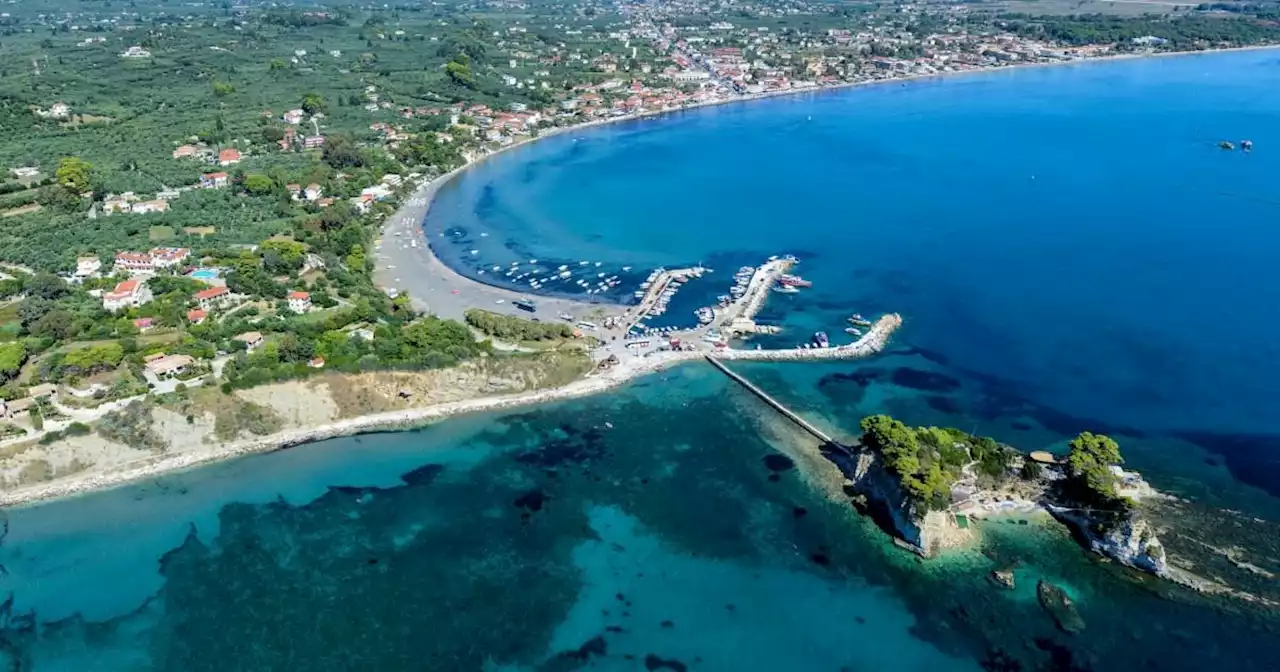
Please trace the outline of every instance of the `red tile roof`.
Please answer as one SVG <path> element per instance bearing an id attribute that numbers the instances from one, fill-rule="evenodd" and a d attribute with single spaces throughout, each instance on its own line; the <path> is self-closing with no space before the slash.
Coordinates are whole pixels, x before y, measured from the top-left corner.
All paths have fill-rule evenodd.
<path id="1" fill-rule="evenodd" d="M 305 292 L 296 291 L 289 293 L 288 298 L 290 299 L 309 300 L 309 293 Z"/>
<path id="2" fill-rule="evenodd" d="M 198 300 L 202 300 L 214 298 L 228 294 L 229 290 L 225 287 L 215 287 L 203 290 L 195 294 L 195 298 Z"/>

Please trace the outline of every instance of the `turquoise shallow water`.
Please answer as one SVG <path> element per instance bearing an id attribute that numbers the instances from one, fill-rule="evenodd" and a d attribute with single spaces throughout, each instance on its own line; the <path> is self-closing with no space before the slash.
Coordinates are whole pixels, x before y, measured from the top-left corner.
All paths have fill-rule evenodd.
<path id="1" fill-rule="evenodd" d="M 467 417 L 418 431 L 336 440 L 158 479 L 152 483 L 12 512 L 0 550 L 10 602 L 0 613 L 0 655 L 35 670 L 137 669 L 754 670 L 1200 669 L 1224 661 L 1241 670 L 1268 669 L 1279 650 L 1271 618 L 1238 608 L 1227 611 L 1167 585 L 1096 563 L 1053 524 L 991 523 L 982 548 L 926 564 L 891 546 L 875 526 L 818 487 L 832 467 L 809 456 L 817 446 L 765 414 L 756 401 L 705 365 L 689 365 L 638 382 L 612 395 L 498 415 Z M 1071 591 L 1088 626 L 1085 635 L 1063 635 L 1035 602 L 1034 585 L 1044 577 Z M 825 394 L 807 367 L 755 367 L 745 369 L 767 386 L 788 388 L 798 406 Z M 871 402 L 828 417 L 807 411 L 837 431 L 848 431 Z M 997 589 L 986 577 L 993 568 L 1015 565 L 1016 591 Z M 799 467 L 775 474 L 763 460 L 780 451 L 795 458 Z"/>
<path id="2" fill-rule="evenodd" d="M 985 526 L 982 547 L 926 565 L 892 547 L 877 529 L 821 487 L 830 466 L 808 458 L 814 447 L 704 365 L 688 365 L 600 397 L 501 414 L 457 418 L 421 431 L 342 439 L 237 461 L 92 496 L 8 512 L 0 572 L 0 667 L 43 670 L 153 669 L 762 670 L 1275 669 L 1277 619 L 1238 601 L 1204 599 L 1095 561 L 1054 525 L 1008 521 Z M 1280 600 L 1273 583 L 1206 552 L 1199 542 L 1242 547 L 1240 559 L 1280 573 L 1278 440 L 1274 436 L 1276 284 L 1270 272 L 1275 239 L 1280 56 L 1259 52 L 1000 73 L 728 106 L 561 136 L 497 157 L 445 189 L 425 228 L 444 258 L 466 272 L 518 262 L 640 279 L 648 267 L 705 261 L 721 271 L 687 286 L 669 319 L 722 291 L 730 270 L 777 252 L 796 252 L 813 290 L 771 300 L 762 317 L 786 327 L 775 343 L 790 344 L 821 328 L 837 335 L 848 312 L 902 311 L 907 321 L 889 352 L 865 362 L 740 366 L 749 377 L 836 435 L 850 436 L 862 415 L 877 412 L 994 435 L 1024 449 L 1055 448 L 1080 429 L 1108 430 L 1157 486 L 1194 500 L 1170 505 L 1169 552 L 1251 591 Z M 1082 635 L 1062 634 L 1035 602 L 1034 585 L 1042 577 L 1066 587 L 1088 625 Z M 762 460 L 780 450 L 796 459 L 799 468 L 774 475 Z M 1013 564 L 1016 590 L 995 589 L 987 573 Z M 1221 138 L 1253 138 L 1254 153 L 1223 152 L 1214 145 Z"/>

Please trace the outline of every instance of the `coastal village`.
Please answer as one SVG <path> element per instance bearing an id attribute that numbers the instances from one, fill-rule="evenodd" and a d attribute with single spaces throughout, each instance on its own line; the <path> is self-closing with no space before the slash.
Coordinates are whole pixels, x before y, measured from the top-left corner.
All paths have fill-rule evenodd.
<path id="1" fill-rule="evenodd" d="M 593 394 L 686 361 L 854 359 L 881 353 L 904 320 L 896 314 L 863 317 L 850 305 L 846 320 L 813 333 L 789 334 L 756 319 L 771 296 L 804 293 L 803 260 L 779 252 L 736 269 L 711 269 L 673 258 L 682 268 L 601 268 L 598 261 L 506 261 L 465 278 L 438 259 L 421 225 L 437 189 L 469 166 L 524 143 L 588 126 L 770 96 L 1004 68 L 1280 41 L 1280 32 L 1254 25 L 1237 33 L 1205 30 L 1202 22 L 1235 20 L 1209 9 L 1182 20 L 1135 20 L 1102 30 L 1091 20 L 1009 17 L 975 5 L 900 5 L 851 14 L 819 3 L 739 4 L 731 15 L 701 1 L 586 6 L 547 16 L 497 12 L 480 22 L 461 11 L 454 29 L 431 17 L 366 8 L 359 21 L 335 10 L 174 14 L 156 7 L 4 17 L 33 51 L 14 66 L 42 86 L 16 86 L 4 120 L 22 142 L 0 152 L 8 171 L 0 193 L 0 504 L 63 496 L 236 456 L 387 427 L 408 427 L 451 415 Z M 992 496 L 960 478 L 947 505 L 947 523 L 1039 507 L 1034 497 Z M 110 78 L 156 78 L 173 98 L 104 103 L 104 91 L 83 86 L 83 71 Z M 663 316 L 689 282 L 715 283 L 714 298 L 674 323 Z M 932 546 L 916 533 L 916 551 Z"/>
<path id="2" fill-rule="evenodd" d="M 1280 14 L 1269 4 L 967 2 L 842 5 L 811 0 L 527 3 L 9 3 L 0 14 L 0 539 L 9 599 L 0 617 L 0 660 L 39 638 L 71 651 L 82 632 L 101 642 L 122 636 L 158 651 L 185 645 L 165 624 L 207 576 L 269 577 L 278 586 L 226 585 L 225 609 L 254 609 L 253 618 L 220 619 L 282 640 L 258 616 L 411 569 L 422 581 L 518 599 L 537 619 L 502 618 L 491 631 L 459 616 L 458 603 L 422 598 L 414 607 L 443 605 L 450 629 L 481 631 L 515 650 L 511 632 L 554 623 L 541 612 L 548 542 L 565 570 L 552 589 L 571 612 L 608 621 L 600 636 L 547 652 L 529 668 L 574 669 L 624 657 L 650 670 L 716 669 L 690 652 L 626 647 L 648 636 L 696 641 L 718 624 L 779 649 L 792 634 L 770 624 L 796 596 L 819 609 L 849 604 L 827 631 L 799 618 L 815 649 L 890 649 L 894 630 L 952 644 L 988 631 L 1015 632 L 1007 651 L 987 645 L 982 668 L 1110 669 L 1089 639 L 1111 637 L 1136 650 L 1169 639 L 1213 651 L 1190 609 L 1221 601 L 1234 613 L 1277 609 L 1272 558 L 1249 546 L 1261 520 L 1207 498 L 1198 522 L 1226 520 L 1223 542 L 1168 513 L 1200 512 L 1123 427 L 1104 427 L 1115 438 L 1075 428 L 1078 418 L 1041 418 L 1026 399 L 994 423 L 899 382 L 914 316 L 832 282 L 825 263 L 857 264 L 858 250 L 838 255 L 789 248 L 729 252 L 733 263 L 606 250 L 585 259 L 522 251 L 499 233 L 427 224 L 440 193 L 483 162 L 520 163 L 521 147 L 555 136 L 591 139 L 591 128 L 621 122 L 623 131 L 684 111 L 844 88 L 934 86 L 942 77 L 1035 66 L 1280 44 Z M 297 464 L 322 472 L 339 463 L 304 445 L 350 436 L 344 457 L 388 472 L 428 454 L 434 462 L 441 434 L 403 434 L 416 444 L 387 459 L 369 434 L 497 413 L 531 441 L 551 444 L 539 421 L 590 456 L 553 463 L 508 450 L 493 462 L 461 438 L 472 484 L 491 489 L 495 505 L 479 507 L 448 459 L 403 475 L 388 488 L 332 487 L 314 510 L 288 483 Z M 77 604 L 57 589 L 125 570 L 84 558 L 119 539 L 107 524 L 79 541 L 81 548 L 43 546 L 14 508 L 131 484 L 134 501 L 105 512 L 134 535 L 151 534 L 118 565 L 147 576 L 122 590 L 157 597 L 100 621 L 101 613 L 58 614 L 56 621 L 26 601 Z M 221 510 L 216 533 L 190 526 L 185 543 L 153 532 L 222 497 L 250 501 L 236 485 L 173 473 L 297 446 L 262 472 L 262 509 Z M 482 544 L 425 544 L 434 532 L 413 499 L 442 493 L 474 510 Z M 1130 628 L 1136 608 L 1113 619 L 1099 587 L 1177 599 L 1171 619 Z M 645 423 L 610 408 L 557 404 L 638 384 Z M 454 560 L 424 568 L 409 553 L 478 549 L 484 568 L 523 583 L 515 591 Z M 752 434 L 740 443 L 663 432 L 713 414 Z M 596 493 L 659 500 L 666 507 L 573 518 Z M 641 579 L 686 587 L 675 602 L 710 602 L 659 615 Z M 1203 138 L 1206 151 L 1221 160 L 1254 152 L 1253 142 Z M 742 558 L 726 554 L 690 510 L 733 532 Z M 671 393 L 686 375 L 715 391 L 707 403 Z M 87 605 L 110 602 L 113 591 L 65 591 Z M 1032 553 L 1001 535 L 1053 539 Z M 751 362 L 796 364 L 797 380 Z M 879 668 L 934 658 L 866 659 Z M 162 510 L 163 523 L 132 517 L 148 506 Z M 1031 430 L 1010 432 L 1000 422 L 1025 417 Z M 838 669 L 806 665 L 799 655 L 776 669 Z M 99 659 L 108 667 L 129 655 L 122 646 Z M 659 470 L 699 469 L 666 483 Z M 494 487 L 484 469 L 498 464 L 504 483 Z M 247 531 L 251 554 L 227 540 Z M 546 522 L 572 522 L 580 541 Z M 511 662 L 483 650 L 486 668 Z M 513 503 L 505 487 L 534 488 Z M 684 525 L 688 543 L 662 526 Z"/>

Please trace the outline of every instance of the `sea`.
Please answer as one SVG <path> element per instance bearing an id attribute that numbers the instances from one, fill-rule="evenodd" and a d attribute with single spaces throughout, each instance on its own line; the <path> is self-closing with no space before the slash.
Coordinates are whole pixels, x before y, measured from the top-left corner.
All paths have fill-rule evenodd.
<path id="1" fill-rule="evenodd" d="M 783 328 L 760 343 L 785 348 L 824 330 L 839 344 L 850 314 L 900 313 L 905 321 L 886 353 L 860 362 L 734 364 L 739 371 L 836 437 L 852 439 L 864 415 L 889 412 L 911 424 L 954 426 L 1029 450 L 1059 451 L 1080 430 L 1106 432 L 1118 440 L 1128 463 L 1171 497 L 1151 510 L 1170 557 L 1237 592 L 1207 596 L 1100 560 L 1049 519 L 1009 515 L 978 523 L 979 543 L 926 561 L 895 547 L 874 522 L 856 513 L 816 443 L 705 364 L 682 364 L 599 396 L 448 420 L 420 429 L 337 439 L 165 476 L 124 488 L 5 511 L 0 552 L 0 668 L 27 670 L 938 670 L 1274 670 L 1280 657 L 1280 463 L 1273 401 L 1280 397 L 1280 282 L 1273 276 L 1280 234 L 1280 51 L 1252 51 L 1022 69 L 854 88 L 705 108 L 556 135 L 493 157 L 443 187 L 423 226 L 433 248 L 451 267 L 482 281 L 525 289 L 533 271 L 572 274 L 535 292 L 625 302 L 653 268 L 704 265 L 714 271 L 687 284 L 654 326 L 693 324 L 693 309 L 726 292 L 737 268 L 792 253 L 812 288 L 770 298 L 760 320 Z M 1041 580 L 1065 589 L 1086 627 L 1064 632 L 1036 599 Z M 996 569 L 1012 569 L 1013 590 L 991 580 Z"/>

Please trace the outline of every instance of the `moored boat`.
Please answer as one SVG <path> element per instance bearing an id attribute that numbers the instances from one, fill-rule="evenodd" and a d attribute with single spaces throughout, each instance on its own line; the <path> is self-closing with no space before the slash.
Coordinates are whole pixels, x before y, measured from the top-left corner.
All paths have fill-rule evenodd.
<path id="1" fill-rule="evenodd" d="M 805 279 L 800 276 L 785 274 L 779 277 L 778 281 L 780 284 L 797 287 L 808 287 L 812 286 L 812 282 Z"/>

